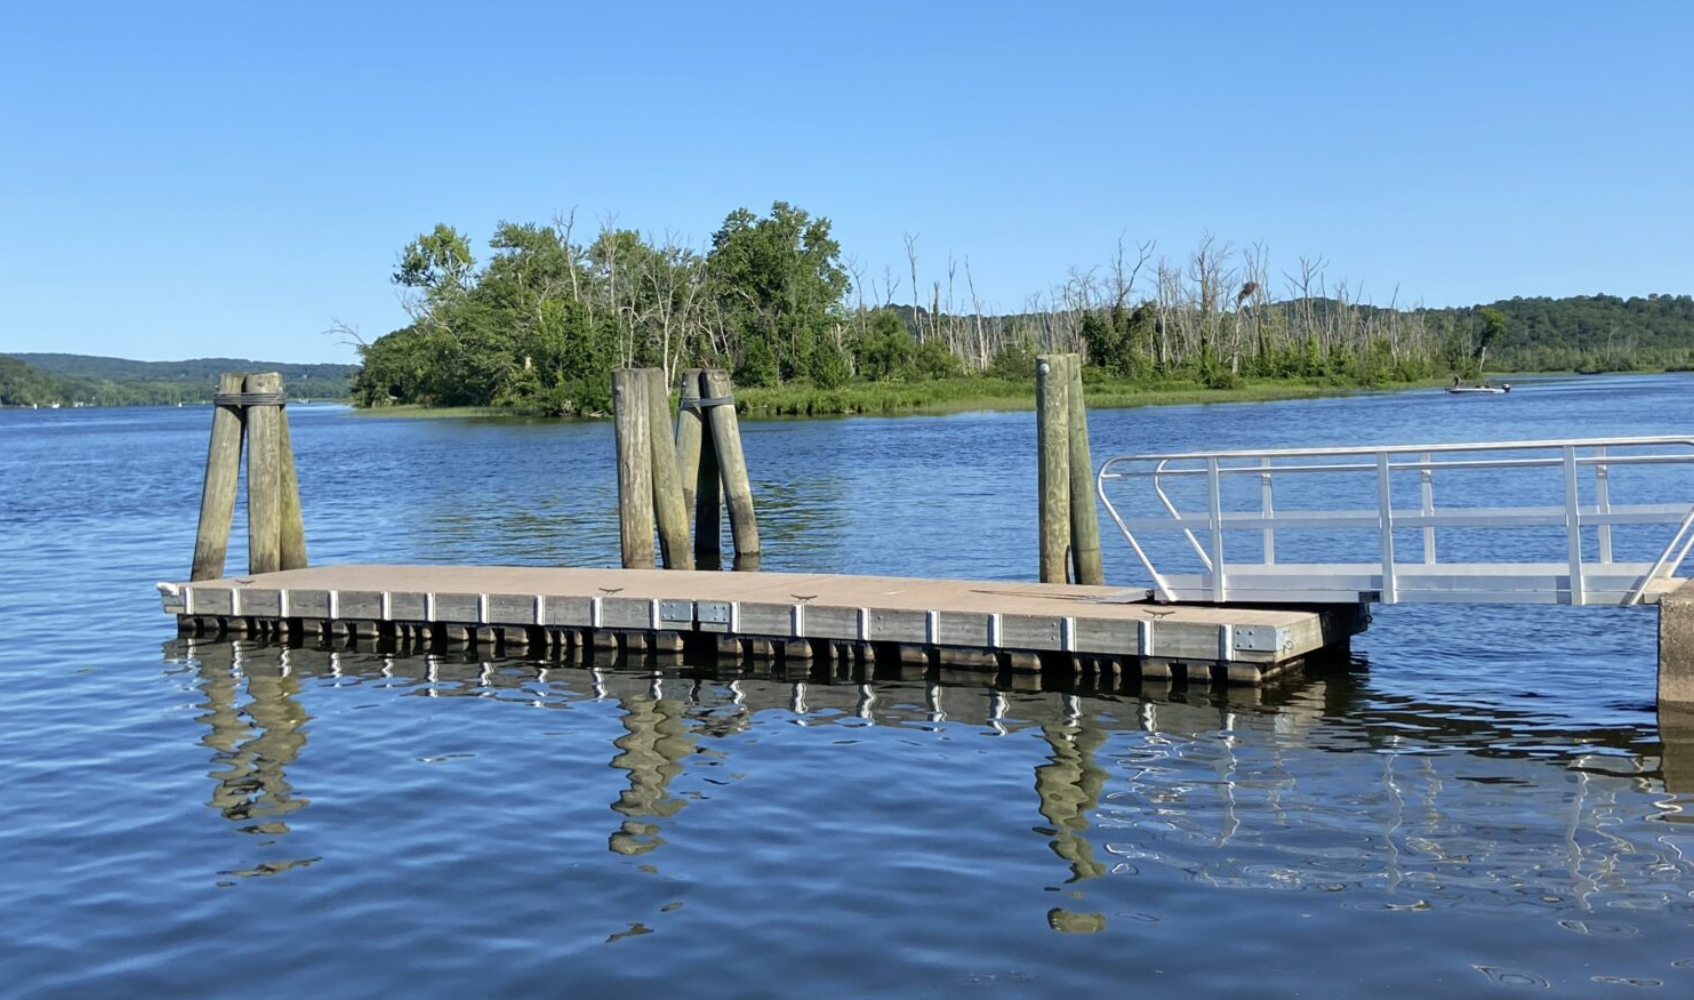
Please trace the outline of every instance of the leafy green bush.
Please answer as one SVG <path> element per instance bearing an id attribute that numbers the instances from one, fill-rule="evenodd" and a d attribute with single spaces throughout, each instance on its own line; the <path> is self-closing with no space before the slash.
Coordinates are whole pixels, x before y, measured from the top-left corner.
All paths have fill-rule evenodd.
<path id="1" fill-rule="evenodd" d="M 907 377 L 916 380 L 936 380 L 963 376 L 963 365 L 947 346 L 939 341 L 931 339 L 918 344 L 912 354 L 912 358 L 905 371 Z"/>

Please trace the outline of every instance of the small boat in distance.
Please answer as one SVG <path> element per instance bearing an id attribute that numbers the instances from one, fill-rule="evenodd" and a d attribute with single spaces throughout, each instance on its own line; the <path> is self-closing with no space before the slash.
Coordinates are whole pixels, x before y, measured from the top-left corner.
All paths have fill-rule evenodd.
<path id="1" fill-rule="evenodd" d="M 1462 380 L 1455 377 L 1453 385 L 1449 386 L 1446 391 L 1451 394 L 1502 394 L 1511 392 L 1511 387 L 1510 383 L 1504 383 L 1500 386 L 1494 386 L 1490 383 L 1485 381 L 1480 385 L 1465 385 Z"/>

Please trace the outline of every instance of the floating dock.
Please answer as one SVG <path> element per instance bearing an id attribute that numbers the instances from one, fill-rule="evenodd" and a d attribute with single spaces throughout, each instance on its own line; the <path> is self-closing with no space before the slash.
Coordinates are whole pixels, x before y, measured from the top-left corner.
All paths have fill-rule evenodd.
<path id="1" fill-rule="evenodd" d="M 1158 605 L 1144 591 L 1102 586 L 944 580 L 849 575 L 580 568 L 347 565 L 315 567 L 160 585 L 164 611 L 176 615 L 183 635 L 324 633 L 448 643 L 489 643 L 530 648 L 702 651 L 797 660 L 832 658 L 1034 671 L 1055 665 L 1078 665 L 1204 683 L 1260 684 L 1322 650 L 1341 647 L 1369 621 L 1362 605 L 1315 608 Z"/>

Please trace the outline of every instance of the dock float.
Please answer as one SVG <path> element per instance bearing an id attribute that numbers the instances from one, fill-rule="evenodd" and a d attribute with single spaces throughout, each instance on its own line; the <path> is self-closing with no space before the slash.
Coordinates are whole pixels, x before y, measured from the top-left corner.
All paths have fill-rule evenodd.
<path id="1" fill-rule="evenodd" d="M 1079 666 L 1202 683 L 1260 685 L 1322 650 L 1341 648 L 1369 622 L 1363 605 L 1264 608 L 1155 604 L 1144 590 L 1102 586 L 795 573 L 528 567 L 344 565 L 312 567 L 159 585 L 164 611 L 175 615 L 182 635 L 333 633 L 446 643 L 498 643 L 505 647 L 713 652 L 796 660 L 823 658 L 1036 671 L 1052 666 Z"/>

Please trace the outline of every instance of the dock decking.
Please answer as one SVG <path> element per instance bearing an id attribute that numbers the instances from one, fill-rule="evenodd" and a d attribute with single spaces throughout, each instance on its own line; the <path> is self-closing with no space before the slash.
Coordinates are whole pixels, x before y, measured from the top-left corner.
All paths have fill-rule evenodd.
<path id="1" fill-rule="evenodd" d="M 887 656 L 959 665 L 1029 669 L 1064 658 L 1107 660 L 1145 675 L 1254 685 L 1363 630 L 1368 616 L 1354 604 L 1315 609 L 1153 604 L 1140 591 L 1113 587 L 815 574 L 567 568 L 349 565 L 313 567 L 160 586 L 165 611 L 177 615 L 185 633 L 345 629 L 356 634 L 399 634 L 445 641 L 499 641 L 529 645 L 639 644 L 641 648 L 740 648 L 754 656 Z"/>

